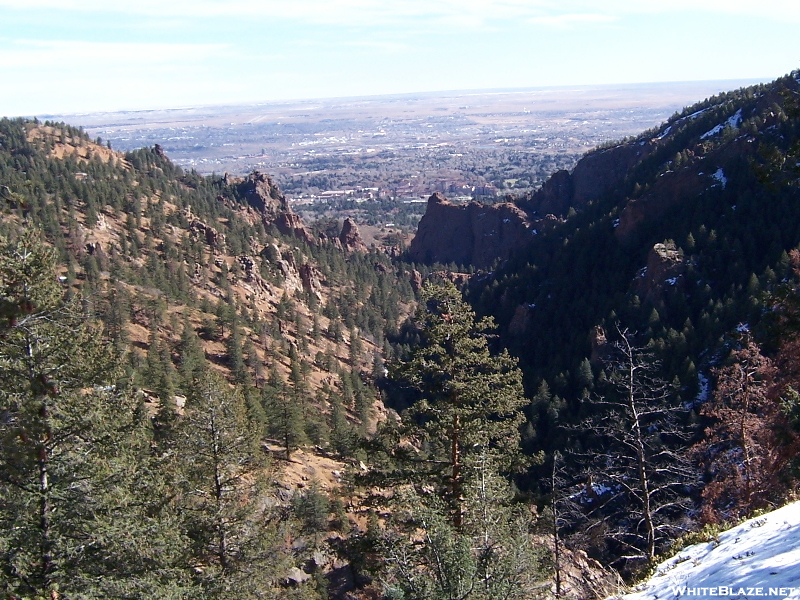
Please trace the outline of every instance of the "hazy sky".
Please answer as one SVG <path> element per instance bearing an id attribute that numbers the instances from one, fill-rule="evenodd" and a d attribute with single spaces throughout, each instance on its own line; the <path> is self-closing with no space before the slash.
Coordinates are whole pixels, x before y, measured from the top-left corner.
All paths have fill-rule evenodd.
<path id="1" fill-rule="evenodd" d="M 443 90 L 719 79 L 771 79 L 800 67 L 800 0 L 777 0 L 355 0 L 0 0 L 0 116 L 134 109 Z"/>

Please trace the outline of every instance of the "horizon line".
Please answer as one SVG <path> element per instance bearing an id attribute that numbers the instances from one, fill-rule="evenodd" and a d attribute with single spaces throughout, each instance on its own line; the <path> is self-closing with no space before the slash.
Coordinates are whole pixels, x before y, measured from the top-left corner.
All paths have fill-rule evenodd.
<path id="1" fill-rule="evenodd" d="M 348 101 L 359 101 L 395 98 L 412 98 L 421 96 L 507 94 L 554 90 L 583 90 L 603 88 L 611 89 L 615 88 L 724 83 L 726 82 L 752 85 L 774 81 L 775 77 L 768 78 L 735 78 L 668 81 L 633 82 L 590 84 L 574 84 L 542 86 L 476 88 L 467 88 L 440 90 L 432 90 L 378 94 L 331 96 L 314 96 L 277 100 L 230 102 L 177 106 L 123 109 L 111 109 L 86 112 L 53 112 L 7 116 L 5 118 L 36 118 L 93 116 L 121 114 L 163 112 L 174 112 L 192 110 L 289 105 L 313 102 Z"/>

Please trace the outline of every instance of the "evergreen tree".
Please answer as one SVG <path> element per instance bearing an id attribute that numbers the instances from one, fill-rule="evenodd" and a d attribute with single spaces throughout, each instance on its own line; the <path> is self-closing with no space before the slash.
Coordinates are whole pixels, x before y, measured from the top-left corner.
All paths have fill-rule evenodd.
<path id="1" fill-rule="evenodd" d="M 421 397 L 408 412 L 406 423 L 425 450 L 425 458 L 415 469 L 418 474 L 427 471 L 428 480 L 438 472 L 439 485 L 444 484 L 453 513 L 453 523 L 458 528 L 464 510 L 463 483 L 474 455 L 488 455 L 499 469 L 509 471 L 522 464 L 519 429 L 523 420 L 522 407 L 526 402 L 523 393 L 521 375 L 515 361 L 505 351 L 498 355 L 491 355 L 484 332 L 493 328 L 491 319 L 476 320 L 475 314 L 451 282 L 439 285 L 427 284 L 421 291 L 416 321 L 421 331 L 422 344 L 414 350 L 410 359 L 397 368 L 396 373 L 420 392 Z M 398 447 L 392 453 L 400 459 L 407 452 Z"/>
<path id="2" fill-rule="evenodd" d="M 241 394 L 212 372 L 207 372 L 196 380 L 190 391 L 184 416 L 177 431 L 175 451 L 180 460 L 184 482 L 182 500 L 188 533 L 191 539 L 194 567 L 205 598 L 233 599 L 244 597 L 262 597 L 276 582 L 280 574 L 278 569 L 284 559 L 279 541 L 281 534 L 264 500 L 269 471 L 261 448 L 259 431 L 248 419 L 245 401 Z"/>
<path id="3" fill-rule="evenodd" d="M 537 544 L 532 535 L 535 518 L 525 505 L 512 503 L 512 495 L 509 484 L 495 474 L 496 469 L 485 457 L 475 463 L 476 475 L 465 487 L 467 502 L 462 524 L 457 527 L 452 523 L 446 503 L 431 495 L 418 495 L 412 488 L 397 492 L 402 507 L 392 512 L 390 524 L 380 535 L 378 546 L 386 565 L 380 574 L 386 598 L 402 598 L 410 600 L 455 600 L 459 599 L 490 600 L 498 599 L 523 600 L 540 596 L 545 573 L 545 549 Z"/>
<path id="4" fill-rule="evenodd" d="M 291 454 L 305 439 L 303 424 L 303 414 L 301 408 L 293 394 L 273 365 L 268 383 L 261 391 L 262 403 L 264 407 L 270 432 L 284 444 L 287 460 L 291 460 Z"/>
<path id="5" fill-rule="evenodd" d="M 0 590 L 9 597 L 36 598 L 78 597 L 89 598 L 160 596 L 158 578 L 167 574 L 162 558 L 151 553 L 157 542 L 155 519 L 144 512 L 147 499 L 135 496 L 137 466 L 147 462 L 148 436 L 141 427 L 146 421 L 131 396 L 118 383 L 112 344 L 104 342 L 99 324 L 85 319 L 78 299 L 64 303 L 55 267 L 55 255 L 30 229 L 11 242 L 3 240 L 0 252 L 0 305 L 6 318 L 0 340 L 0 498 Z M 180 577 L 167 575 L 174 591 Z"/>
<path id="6" fill-rule="evenodd" d="M 181 377 L 183 389 L 186 389 L 193 379 L 199 377 L 205 364 L 205 357 L 200 340 L 192 325 L 187 315 L 185 315 L 178 349 L 180 353 L 180 366 L 179 370 Z"/>

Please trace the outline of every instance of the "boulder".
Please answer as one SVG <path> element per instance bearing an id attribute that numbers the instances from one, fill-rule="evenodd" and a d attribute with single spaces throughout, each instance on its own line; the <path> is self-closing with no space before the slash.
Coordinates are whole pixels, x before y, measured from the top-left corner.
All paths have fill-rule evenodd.
<path id="1" fill-rule="evenodd" d="M 683 289 L 686 266 L 683 253 L 671 240 L 666 242 L 655 244 L 648 254 L 647 265 L 645 269 L 641 270 L 634 283 L 634 288 L 641 298 L 659 308 L 664 307 L 665 294 L 669 288 Z"/>
<path id="2" fill-rule="evenodd" d="M 216 252 L 222 252 L 225 247 L 225 235 L 219 232 L 214 228 L 198 220 L 193 220 L 189 226 L 190 234 L 203 240 Z"/>

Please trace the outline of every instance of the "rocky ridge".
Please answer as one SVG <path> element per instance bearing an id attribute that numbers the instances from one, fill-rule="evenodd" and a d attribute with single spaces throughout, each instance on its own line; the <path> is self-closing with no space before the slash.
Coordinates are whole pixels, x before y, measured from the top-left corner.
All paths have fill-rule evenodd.
<path id="1" fill-rule="evenodd" d="M 409 248 L 409 258 L 415 262 L 430 263 L 435 262 L 446 263 L 453 262 L 460 265 L 472 265 L 482 268 L 487 268 L 498 259 L 502 260 L 509 257 L 513 251 L 524 246 L 535 231 L 532 227 L 525 212 L 511 202 L 489 206 L 474 202 L 464 205 L 449 203 L 442 194 L 436 192 L 429 198 L 426 212 L 421 221 L 416 235 Z"/>

